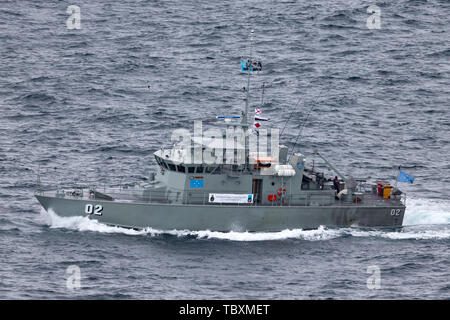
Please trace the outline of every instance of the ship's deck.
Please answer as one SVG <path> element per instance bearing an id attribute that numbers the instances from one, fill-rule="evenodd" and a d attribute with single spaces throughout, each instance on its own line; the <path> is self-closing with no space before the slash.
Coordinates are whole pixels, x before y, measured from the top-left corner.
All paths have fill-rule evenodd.
<path id="1" fill-rule="evenodd" d="M 302 194 L 293 194 L 285 196 L 282 201 L 276 201 L 269 204 L 262 204 L 257 201 L 253 203 L 211 203 L 208 201 L 209 193 L 173 192 L 168 193 L 159 191 L 145 192 L 133 189 L 113 188 L 104 188 L 106 189 L 96 190 L 101 195 L 106 195 L 112 198 L 112 200 L 106 199 L 99 196 L 94 196 L 89 189 L 62 189 L 58 191 L 43 191 L 37 192 L 37 194 L 50 197 L 57 197 L 76 200 L 87 200 L 108 201 L 141 203 L 155 203 L 164 204 L 207 205 L 258 206 L 343 206 L 361 206 L 365 207 L 394 206 L 401 206 L 406 204 L 406 195 L 404 194 L 395 198 L 386 199 L 371 192 L 358 193 L 362 200 L 357 202 L 351 201 L 345 201 L 336 199 L 330 203 L 325 205 L 319 205 L 311 203 L 308 194 L 314 194 L 311 190 L 306 191 Z M 304 201 L 298 202 L 300 196 L 304 198 Z M 315 195 L 321 191 L 315 190 Z"/>

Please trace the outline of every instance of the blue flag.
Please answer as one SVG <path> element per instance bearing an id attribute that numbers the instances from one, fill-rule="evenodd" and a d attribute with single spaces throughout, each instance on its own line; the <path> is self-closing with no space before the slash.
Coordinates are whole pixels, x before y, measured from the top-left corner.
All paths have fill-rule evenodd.
<path id="1" fill-rule="evenodd" d="M 415 178 L 408 174 L 400 170 L 398 178 L 398 182 L 404 182 L 413 183 L 413 182 Z"/>

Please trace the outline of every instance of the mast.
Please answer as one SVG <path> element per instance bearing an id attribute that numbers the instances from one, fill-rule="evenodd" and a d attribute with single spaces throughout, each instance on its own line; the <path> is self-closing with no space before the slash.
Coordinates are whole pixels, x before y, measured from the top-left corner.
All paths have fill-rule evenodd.
<path id="1" fill-rule="evenodd" d="M 250 93 L 249 95 L 250 89 L 250 81 L 251 71 L 250 67 L 252 66 L 247 66 L 247 75 L 248 73 L 247 81 L 246 94 L 245 105 L 244 114 L 242 120 L 242 125 L 245 131 L 248 129 L 248 110 L 250 101 Z M 252 50 L 253 40 L 254 30 L 251 30 L 250 39 L 250 53 L 247 61 L 252 61 Z"/>
<path id="2" fill-rule="evenodd" d="M 252 50 L 254 30 L 251 30 L 250 39 L 250 53 L 247 61 L 251 63 L 247 67 L 247 86 L 246 90 L 245 109 L 242 121 L 242 126 L 245 133 L 247 133 L 248 129 L 248 111 L 250 100 L 250 80 L 252 64 Z M 245 143 L 244 147 L 245 165 L 248 171 L 249 168 L 249 139 L 248 134 L 245 134 Z"/>
<path id="3" fill-rule="evenodd" d="M 250 49 L 249 55 L 247 59 L 241 59 L 241 65 L 242 71 L 247 71 L 247 87 L 244 87 L 246 93 L 245 102 L 245 106 L 243 111 L 241 111 L 241 116 L 215 116 L 219 119 L 223 119 L 227 122 L 227 126 L 235 127 L 240 127 L 244 132 L 244 149 L 245 165 L 248 170 L 249 162 L 249 138 L 248 133 L 249 129 L 248 118 L 250 102 L 250 81 L 251 73 L 255 67 L 252 58 L 253 50 L 252 52 L 254 30 L 251 30 L 250 39 Z M 232 121 L 234 119 L 240 119 L 241 119 L 240 123 Z M 261 69 L 261 65 L 259 65 L 259 70 Z"/>

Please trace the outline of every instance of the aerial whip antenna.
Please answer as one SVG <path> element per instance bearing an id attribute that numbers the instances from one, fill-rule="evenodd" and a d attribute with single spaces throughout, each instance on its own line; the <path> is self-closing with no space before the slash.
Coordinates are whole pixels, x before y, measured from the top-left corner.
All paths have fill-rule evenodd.
<path id="1" fill-rule="evenodd" d="M 264 94 L 265 84 L 263 81 L 262 87 L 262 91 L 261 102 L 261 106 L 263 106 L 264 102 Z"/>
<path id="2" fill-rule="evenodd" d="M 248 75 L 247 82 L 246 95 L 244 116 L 242 117 L 242 122 L 245 128 L 249 127 L 248 126 L 248 110 L 250 95 L 249 93 L 250 89 L 250 82 L 251 70 L 249 65 L 247 68 L 247 71 Z M 252 28 L 250 36 L 250 54 L 248 58 L 248 62 L 252 61 L 252 51 L 253 39 L 254 31 Z"/>
<path id="3" fill-rule="evenodd" d="M 300 97 L 297 103 L 289 115 L 289 116 L 286 121 L 284 126 L 280 134 L 280 140 L 282 136 L 289 120 L 290 120 L 292 115 L 293 115 L 294 112 L 297 108 L 302 98 L 303 97 Z"/>
<path id="4" fill-rule="evenodd" d="M 295 151 L 295 147 L 298 141 L 298 140 L 302 134 L 303 128 L 304 128 L 306 123 L 308 120 L 310 115 L 314 108 L 315 104 L 319 98 L 321 94 L 325 89 L 326 88 L 321 89 L 321 90 L 312 104 L 312 106 L 302 124 L 293 146 L 292 149 L 292 151 L 290 155 L 288 161 L 291 158 Z"/>

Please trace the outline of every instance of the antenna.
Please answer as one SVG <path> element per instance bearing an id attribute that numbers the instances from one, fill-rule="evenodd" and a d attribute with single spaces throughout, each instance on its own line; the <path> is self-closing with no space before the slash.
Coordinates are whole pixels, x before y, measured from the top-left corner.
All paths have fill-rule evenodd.
<path id="1" fill-rule="evenodd" d="M 265 84 L 263 81 L 262 87 L 262 91 L 261 102 L 261 107 L 264 103 L 264 94 Z"/>
<path id="2" fill-rule="evenodd" d="M 248 111 L 250 96 L 249 91 L 250 93 L 250 83 L 251 69 L 248 65 L 247 70 L 248 75 L 247 82 L 246 94 L 245 109 L 244 114 L 242 120 L 243 127 L 246 129 L 248 128 Z M 254 30 L 251 30 L 250 37 L 250 53 L 248 59 L 249 62 L 253 61 L 252 60 L 252 50 L 253 40 Z"/>
<path id="3" fill-rule="evenodd" d="M 293 155 L 295 151 L 295 147 L 299 138 L 301 135 L 304 127 L 309 118 L 310 115 L 314 108 L 315 104 L 323 91 L 326 89 L 324 88 L 323 87 L 312 104 L 312 106 L 303 122 L 296 139 L 294 145 L 293 144 L 291 155 L 290 153 L 288 161 L 290 160 Z"/>
<path id="4" fill-rule="evenodd" d="M 290 155 L 288 160 L 290 160 L 290 159 L 294 153 L 295 149 L 295 147 L 299 138 L 300 137 L 304 127 L 305 127 L 306 122 L 307 122 L 312 111 L 314 107 L 314 104 L 313 104 L 310 110 L 307 115 L 307 116 L 303 122 L 296 139 L 292 148 L 292 151 Z"/>
<path id="5" fill-rule="evenodd" d="M 40 164 L 38 164 L 37 180 L 36 183 L 39 191 L 41 189 L 41 185 L 40 172 Z"/>
<path id="6" fill-rule="evenodd" d="M 292 115 L 297 108 L 302 98 L 303 97 L 300 97 L 297 102 L 295 106 L 292 110 L 290 114 L 289 115 L 289 116 L 286 120 L 285 124 L 280 134 L 280 140 L 282 136 L 289 120 L 291 119 Z"/>

